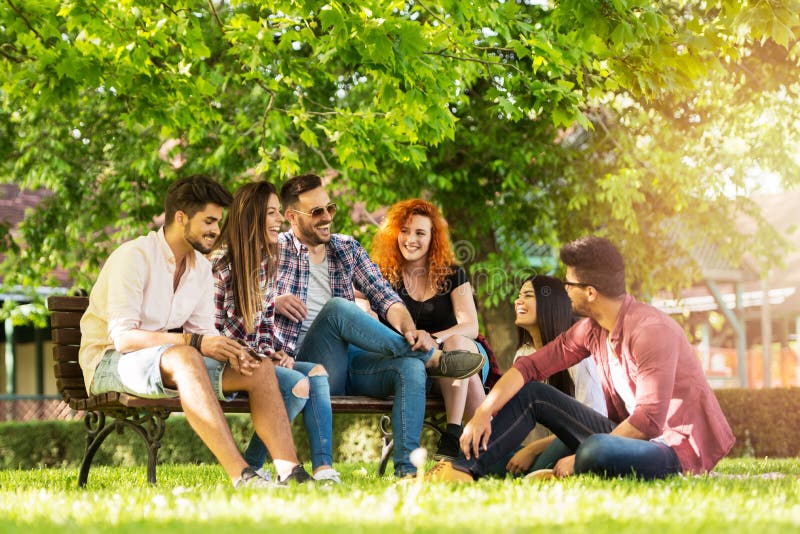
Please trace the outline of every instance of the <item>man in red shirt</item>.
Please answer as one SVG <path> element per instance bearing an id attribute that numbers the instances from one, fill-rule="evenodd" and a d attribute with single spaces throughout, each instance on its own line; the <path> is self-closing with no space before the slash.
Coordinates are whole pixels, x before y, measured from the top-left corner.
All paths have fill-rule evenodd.
<path id="1" fill-rule="evenodd" d="M 488 473 L 488 468 L 514 450 L 537 423 L 543 424 L 576 453 L 559 461 L 554 468 L 555 477 L 588 472 L 610 477 L 632 475 L 650 480 L 681 472 L 698 473 L 709 472 L 732 447 L 735 439 L 716 399 L 705 378 L 698 359 L 680 326 L 667 315 L 625 293 L 624 261 L 618 249 L 607 239 L 591 236 L 568 243 L 559 254 L 567 269 L 565 283 L 575 312 L 586 317 L 539 351 L 518 359 L 512 368 L 500 379 L 465 428 L 460 443 L 465 457 L 455 462 L 440 462 L 428 475 L 428 479 L 470 482 Z M 588 357 L 593 357 L 599 369 L 609 415 L 603 416 L 541 381 L 558 371 L 567 368 Z"/>

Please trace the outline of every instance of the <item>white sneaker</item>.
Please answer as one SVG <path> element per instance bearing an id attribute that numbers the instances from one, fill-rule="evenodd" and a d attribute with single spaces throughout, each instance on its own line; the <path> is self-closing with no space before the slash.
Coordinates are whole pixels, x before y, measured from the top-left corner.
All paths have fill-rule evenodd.
<path id="1" fill-rule="evenodd" d="M 272 473 L 270 469 L 266 469 L 262 467 L 256 470 L 256 474 L 262 478 L 268 481 L 272 481 Z"/>
<path id="2" fill-rule="evenodd" d="M 326 482 L 332 484 L 341 484 L 340 476 L 338 472 L 334 469 L 330 467 L 321 470 L 313 474 L 313 478 L 317 481 Z"/>
<path id="3" fill-rule="evenodd" d="M 257 474 L 256 470 L 248 466 L 242 471 L 240 479 L 234 484 L 235 489 L 252 488 L 271 488 L 276 485 L 272 482 L 265 479 Z"/>

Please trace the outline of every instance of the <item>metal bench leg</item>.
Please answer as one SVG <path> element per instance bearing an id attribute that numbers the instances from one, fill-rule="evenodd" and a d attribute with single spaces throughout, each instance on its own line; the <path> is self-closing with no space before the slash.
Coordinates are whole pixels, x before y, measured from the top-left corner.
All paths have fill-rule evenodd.
<path id="1" fill-rule="evenodd" d="M 114 425 L 105 426 L 105 414 L 102 412 L 94 412 L 87 412 L 84 417 L 84 423 L 87 430 L 86 441 L 87 439 L 86 449 L 80 467 L 78 481 L 78 486 L 83 487 L 87 484 L 88 475 L 95 453 L 106 438 L 114 429 Z"/>
<path id="2" fill-rule="evenodd" d="M 169 412 L 165 410 L 158 410 L 133 416 L 120 414 L 110 425 L 105 425 L 105 412 L 87 412 L 84 421 L 87 428 L 87 448 L 82 461 L 78 481 L 79 487 L 84 487 L 88 479 L 88 475 L 94 456 L 100 446 L 112 431 L 116 430 L 121 433 L 127 427 L 134 431 L 142 437 L 145 442 L 148 452 L 147 476 L 149 484 L 156 485 L 156 473 L 157 455 L 165 429 L 165 421 L 169 416 Z"/>
<path id="3" fill-rule="evenodd" d="M 438 438 L 442 438 L 441 437 L 443 433 L 442 427 L 446 426 L 446 414 L 436 414 L 434 415 L 426 416 L 426 417 L 423 423 L 423 426 L 433 431 Z"/>
<path id="4" fill-rule="evenodd" d="M 390 428 L 391 422 L 390 416 L 382 414 L 379 427 L 382 435 L 382 443 L 381 456 L 378 471 L 379 476 L 383 476 L 385 472 L 392 454 L 394 446 L 393 439 L 393 434 Z M 423 427 L 427 428 L 434 432 L 437 437 L 441 437 L 442 433 L 442 426 L 447 417 L 443 414 L 435 414 L 437 415 L 427 416 L 423 422 Z"/>
<path id="5" fill-rule="evenodd" d="M 379 477 L 384 475 L 390 458 L 393 452 L 394 445 L 393 442 L 393 434 L 390 428 L 391 422 L 391 418 L 387 415 L 382 415 L 380 421 L 379 426 L 382 436 L 382 443 L 381 456 L 378 471 Z"/>

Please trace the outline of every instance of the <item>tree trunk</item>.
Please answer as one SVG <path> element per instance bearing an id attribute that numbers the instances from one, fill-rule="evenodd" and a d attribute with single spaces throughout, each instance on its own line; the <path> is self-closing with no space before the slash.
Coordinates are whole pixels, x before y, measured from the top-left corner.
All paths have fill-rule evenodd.
<path id="1" fill-rule="evenodd" d="M 500 365 L 503 370 L 508 369 L 511 365 L 517 344 L 517 331 L 514 322 L 515 317 L 513 309 L 511 305 L 505 305 L 501 304 L 499 307 L 487 308 L 479 308 L 479 314 L 482 318 L 483 328 L 485 331 L 485 335 L 489 341 L 497 357 Z"/>
<path id="2" fill-rule="evenodd" d="M 470 268 L 471 264 L 481 261 L 493 253 L 499 254 L 494 232 L 490 230 L 470 231 L 466 229 L 460 232 L 458 227 L 465 221 L 474 221 L 475 217 L 466 211 L 459 210 L 457 206 L 451 206 L 447 214 L 451 225 L 451 234 L 457 258 L 470 275 L 473 290 L 478 298 L 476 300 L 478 314 L 481 326 L 481 331 L 489 341 L 503 371 L 511 366 L 517 343 L 517 330 L 514 324 L 515 316 L 512 304 L 509 299 L 503 299 L 497 307 L 487 307 L 482 303 L 488 291 L 492 291 L 498 277 L 474 272 Z M 511 283 L 513 276 L 503 276 L 498 283 Z M 456 236 L 476 235 L 475 240 L 460 239 Z M 506 274 L 513 274 L 509 265 L 506 270 Z M 513 288 L 511 292 L 516 292 L 517 288 Z"/>

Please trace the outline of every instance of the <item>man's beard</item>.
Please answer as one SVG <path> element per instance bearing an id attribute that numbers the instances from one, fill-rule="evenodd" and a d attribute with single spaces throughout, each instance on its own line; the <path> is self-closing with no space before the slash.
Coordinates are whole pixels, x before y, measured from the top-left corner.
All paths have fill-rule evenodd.
<path id="1" fill-rule="evenodd" d="M 184 234 L 186 240 L 194 249 L 202 254 L 208 254 L 212 250 L 213 246 L 207 247 L 198 239 L 196 238 L 190 233 L 189 228 L 186 228 Z M 215 234 L 211 233 L 206 235 L 214 236 L 214 244 L 218 236 Z"/>
<path id="2" fill-rule="evenodd" d="M 317 234 L 315 229 L 316 227 L 313 223 L 308 225 L 299 225 L 300 235 L 307 246 L 315 246 L 329 243 L 331 238 L 331 234 L 324 238 Z M 326 225 L 331 223 L 325 223 Z"/>

